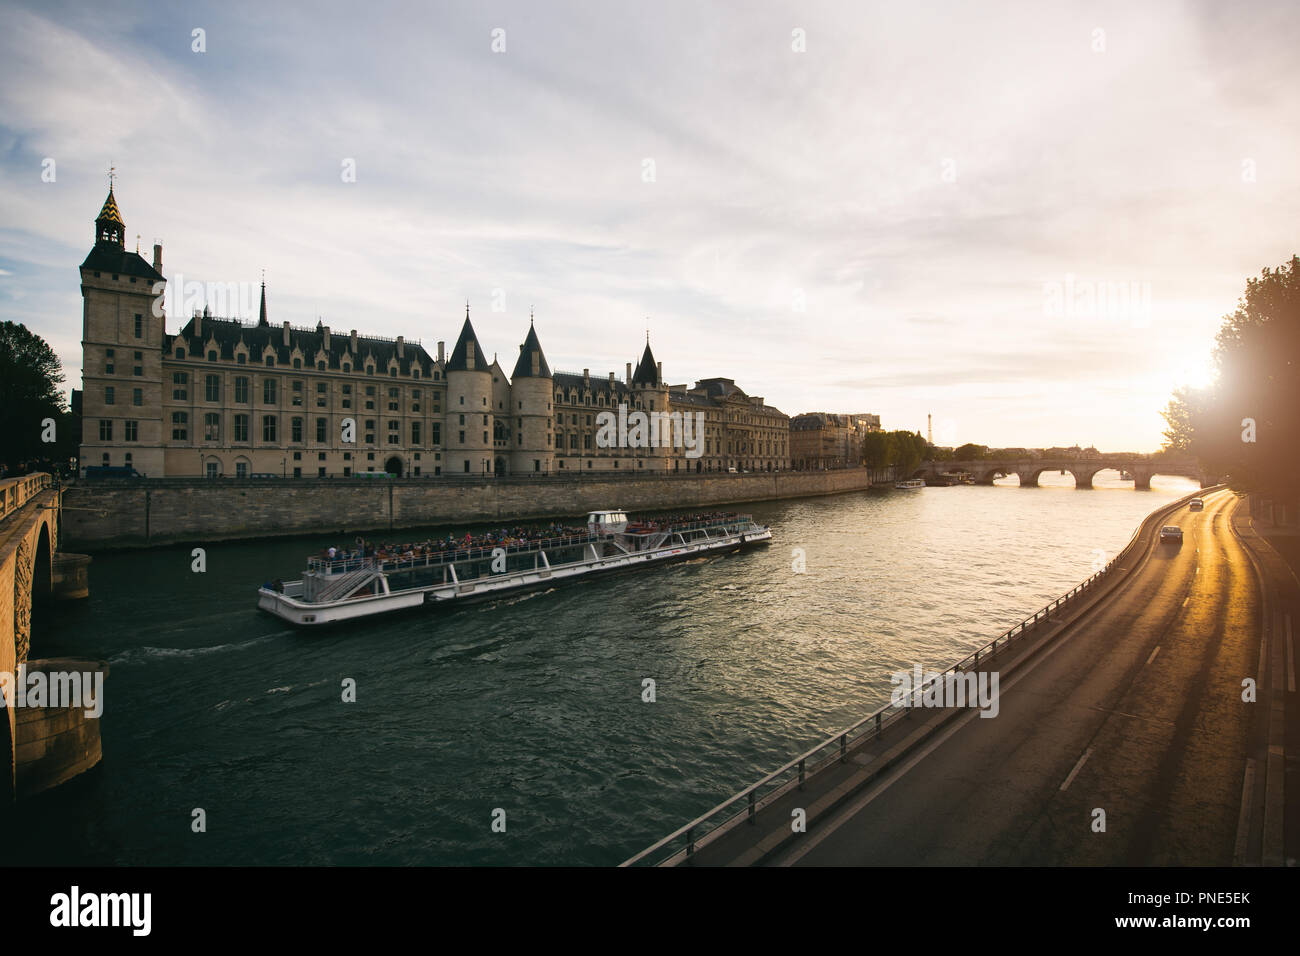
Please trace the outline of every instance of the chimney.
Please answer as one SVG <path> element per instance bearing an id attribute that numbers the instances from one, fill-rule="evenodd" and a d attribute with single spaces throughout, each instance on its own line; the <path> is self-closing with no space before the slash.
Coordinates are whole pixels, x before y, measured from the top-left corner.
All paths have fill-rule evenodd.
<path id="1" fill-rule="evenodd" d="M 352 353 L 356 354 L 358 350 L 358 337 L 356 329 L 352 329 L 350 333 L 350 348 Z"/>
<path id="2" fill-rule="evenodd" d="M 162 272 L 162 247 L 161 243 L 155 243 L 153 247 L 153 267 L 155 271 L 161 274 Z"/>
<path id="3" fill-rule="evenodd" d="M 583 373 L 584 386 L 590 386 L 590 373 L 588 368 L 584 368 Z"/>
<path id="4" fill-rule="evenodd" d="M 282 336 L 283 344 L 287 348 L 290 344 L 290 323 L 286 320 L 283 324 L 283 332 Z"/>
<path id="5" fill-rule="evenodd" d="M 615 382 L 615 374 L 612 370 L 609 374 L 609 382 L 612 387 Z"/>
<path id="6" fill-rule="evenodd" d="M 404 336 L 399 335 L 396 340 L 396 346 L 397 356 L 399 359 L 404 358 Z"/>
<path id="7" fill-rule="evenodd" d="M 445 352 L 445 342 L 439 341 L 437 344 L 437 359 L 440 364 L 445 362 L 444 354 Z"/>
<path id="8" fill-rule="evenodd" d="M 193 335 L 202 345 L 202 317 L 200 311 L 196 309 L 194 311 L 192 324 L 193 328 Z"/>
<path id="9" fill-rule="evenodd" d="M 323 348 L 328 354 L 331 344 L 331 336 L 329 327 L 322 327 L 323 339 Z"/>
<path id="10" fill-rule="evenodd" d="M 658 382 L 662 384 L 663 380 L 662 367 L 662 363 L 661 361 L 657 363 L 657 374 Z"/>
<path id="11" fill-rule="evenodd" d="M 632 366 L 629 361 L 626 365 L 626 377 L 625 381 L 630 387 L 632 379 Z"/>

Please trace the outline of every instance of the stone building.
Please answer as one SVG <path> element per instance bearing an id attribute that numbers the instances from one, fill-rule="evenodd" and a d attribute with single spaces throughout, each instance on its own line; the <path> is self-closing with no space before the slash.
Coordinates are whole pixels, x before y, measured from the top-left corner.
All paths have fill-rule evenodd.
<path id="1" fill-rule="evenodd" d="M 799 414 L 790 420 L 791 457 L 794 468 L 802 470 L 820 470 L 862 466 L 862 441 L 867 433 L 881 430 L 879 415 L 866 413 L 858 414 L 839 414 L 820 412 Z"/>
<path id="2" fill-rule="evenodd" d="M 511 375 L 483 348 L 467 313 L 449 355 L 440 341 L 433 356 L 417 342 L 333 330 L 319 322 L 314 328 L 270 323 L 264 283 L 256 325 L 196 311 L 176 334 L 166 332 L 161 245 L 154 245 L 152 264 L 124 247 L 124 222 L 111 188 L 96 223 L 95 245 L 81 266 L 83 305 L 82 466 L 128 466 L 149 477 L 184 476 L 231 477 L 480 476 L 608 471 L 651 472 L 777 470 L 789 467 L 789 418 L 722 378 L 700 381 L 694 389 L 667 385 L 648 343 L 635 370 L 628 362 L 625 378 L 552 371 L 531 321 Z M 687 456 L 683 448 L 613 444 L 601 440 L 601 413 L 617 414 L 620 408 L 648 413 L 703 412 L 706 421 L 700 457 Z"/>

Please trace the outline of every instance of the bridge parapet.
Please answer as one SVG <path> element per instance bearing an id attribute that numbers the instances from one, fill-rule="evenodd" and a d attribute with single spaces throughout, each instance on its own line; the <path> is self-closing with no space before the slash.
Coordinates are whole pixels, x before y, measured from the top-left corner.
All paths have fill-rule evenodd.
<path id="1" fill-rule="evenodd" d="M 35 474 L 0 480 L 0 520 L 3 520 L 22 508 L 32 497 L 53 484 L 53 477 L 47 473 L 35 473 Z"/>

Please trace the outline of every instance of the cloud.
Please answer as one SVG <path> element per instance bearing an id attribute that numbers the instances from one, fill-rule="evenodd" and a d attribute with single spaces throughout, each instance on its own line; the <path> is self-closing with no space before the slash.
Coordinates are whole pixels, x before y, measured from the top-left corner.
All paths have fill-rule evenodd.
<path id="1" fill-rule="evenodd" d="M 123 3 L 113 13 L 29 5 L 12 8 L 0 46 L 0 258 L 29 284 L 28 321 L 59 346 L 70 373 L 80 364 L 76 264 L 84 256 L 110 164 L 129 235 L 163 239 L 166 268 L 200 280 L 255 282 L 264 268 L 276 319 L 434 341 L 453 339 L 468 298 L 484 345 L 509 360 L 525 332 L 530 305 L 552 365 L 608 371 L 637 358 L 646 327 L 672 381 L 724 374 L 791 414 L 808 409 L 876 410 L 900 424 L 946 414 L 995 444 L 1061 444 L 1051 421 L 1067 426 L 1087 407 L 1101 446 L 1154 448 L 1173 369 L 1193 365 L 1212 345 L 1214 328 L 1252 275 L 1295 251 L 1297 114 L 1279 108 L 1278 93 L 1298 71 L 1286 45 L 1297 15 L 1280 4 L 1241 24 L 1211 6 L 1102 4 L 1083 14 L 1018 3 L 917 9 L 761 4 L 737 10 L 693 4 L 386 5 L 381 16 L 357 17 L 354 4 L 324 4 L 310 19 L 276 7 L 202 4 L 175 11 Z M 1143 331 L 1045 316 L 1044 284 L 1069 277 L 1150 285 L 1152 320 Z M 1006 403 L 1008 389 L 1034 396 L 1033 412 Z M 190 51 L 190 30 L 205 27 L 208 53 Z M 43 158 L 58 161 L 57 183 L 40 181 Z M 491 52 L 494 28 L 506 30 L 507 52 Z M 791 50 L 793 28 L 806 30 L 807 52 Z M 344 160 L 356 161 L 357 182 L 341 181 Z M 1091 49 L 1097 25 L 1105 28 L 1106 52 Z M 1246 158 L 1259 175 L 1242 181 Z"/>

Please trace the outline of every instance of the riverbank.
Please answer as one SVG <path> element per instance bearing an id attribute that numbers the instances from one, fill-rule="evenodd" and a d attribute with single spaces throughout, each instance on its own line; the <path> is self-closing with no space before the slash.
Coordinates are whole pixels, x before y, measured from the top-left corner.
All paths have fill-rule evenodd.
<path id="1" fill-rule="evenodd" d="M 511 477 L 487 479 L 174 479 L 78 482 L 66 490 L 62 515 L 64 547 L 85 551 L 146 547 L 184 542 L 250 539 L 321 533 L 350 533 L 486 521 L 520 521 L 567 517 L 598 509 L 656 510 L 698 507 L 821 496 L 870 489 L 874 473 L 860 468 L 837 471 L 612 477 Z"/>

